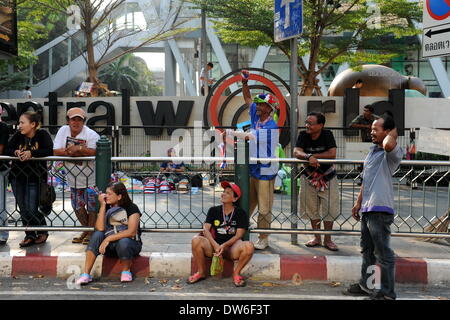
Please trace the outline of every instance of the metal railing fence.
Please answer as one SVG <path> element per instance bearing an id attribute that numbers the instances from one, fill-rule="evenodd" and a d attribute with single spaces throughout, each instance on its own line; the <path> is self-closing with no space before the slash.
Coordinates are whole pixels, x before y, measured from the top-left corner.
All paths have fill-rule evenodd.
<path id="1" fill-rule="evenodd" d="M 178 157 L 177 160 L 190 164 L 191 170 L 181 174 L 164 176 L 157 170 L 113 170 L 111 180 L 122 181 L 127 187 L 133 202 L 137 204 L 142 213 L 141 226 L 144 232 L 197 232 L 201 229 L 209 208 L 220 204 L 221 187 L 217 183 L 221 180 L 235 180 L 240 173 L 217 167 L 224 160 L 232 164 L 235 157 Z M 249 158 L 250 162 L 258 160 L 262 162 L 267 161 L 278 162 L 279 170 L 276 179 L 270 228 L 262 229 L 257 228 L 258 209 L 250 216 L 251 232 L 258 233 L 298 234 L 327 233 L 346 235 L 359 235 L 359 224 L 351 216 L 351 210 L 359 191 L 359 180 L 361 160 L 321 160 L 320 164 L 335 164 L 337 172 L 338 198 L 337 203 L 332 203 L 338 208 L 332 231 L 315 231 L 310 226 L 310 219 L 299 214 L 302 207 L 301 190 L 291 188 L 293 178 L 300 180 L 305 161 L 290 158 L 276 159 L 257 159 Z M 429 226 L 441 219 L 448 219 L 449 205 L 449 161 L 403 161 L 394 175 L 395 220 L 392 226 L 393 236 L 435 237 L 450 238 L 448 231 L 438 233 L 430 232 Z M 8 230 L 21 231 L 26 230 L 79 231 L 92 229 L 81 226 L 75 215 L 72 205 L 70 191 L 67 184 L 67 174 L 71 169 L 65 164 L 75 161 L 96 161 L 96 177 L 103 170 L 103 176 L 109 177 L 108 169 L 104 167 L 98 153 L 96 157 L 70 158 L 66 157 L 50 157 L 31 160 L 47 162 L 47 182 L 55 186 L 57 195 L 51 213 L 45 217 L 47 226 L 23 226 L 19 206 L 11 190 L 6 191 L 5 210 L 8 222 L 8 226 L 0 226 L 0 230 Z M 119 164 L 138 163 L 155 168 L 159 163 L 175 159 L 166 157 L 114 157 L 106 159 L 114 169 Z M 192 185 L 192 178 L 198 174 L 202 180 L 202 187 L 197 189 Z M 83 183 L 85 175 L 93 174 L 92 170 L 77 174 L 77 179 Z M 18 162 L 17 158 L 0 157 L 0 162 Z M 298 199 L 298 209 L 292 206 L 292 196 Z M 1 170 L 0 177 L 15 178 Z M 248 186 L 241 186 L 243 193 L 249 194 Z M 20 174 L 28 174 L 37 173 L 24 169 Z M 293 168 L 297 174 L 292 178 L 291 173 Z M 109 181 L 102 181 L 102 187 Z M 216 169 L 213 175 L 212 164 Z"/>

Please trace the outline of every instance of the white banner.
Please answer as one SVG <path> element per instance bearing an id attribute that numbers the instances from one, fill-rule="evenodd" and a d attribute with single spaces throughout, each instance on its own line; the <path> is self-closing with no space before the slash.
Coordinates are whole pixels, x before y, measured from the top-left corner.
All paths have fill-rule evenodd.
<path id="1" fill-rule="evenodd" d="M 444 130 L 433 129 L 424 127 L 421 127 L 419 133 L 419 138 L 417 142 L 417 151 L 422 152 L 443 155 L 450 156 L 450 131 Z"/>

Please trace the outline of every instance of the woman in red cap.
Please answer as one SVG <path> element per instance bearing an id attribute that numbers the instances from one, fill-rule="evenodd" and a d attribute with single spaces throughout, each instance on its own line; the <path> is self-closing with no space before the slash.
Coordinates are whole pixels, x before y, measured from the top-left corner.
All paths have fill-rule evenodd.
<path id="1" fill-rule="evenodd" d="M 192 240 L 192 251 L 194 259 L 198 267 L 198 272 L 188 278 L 187 283 L 192 284 L 205 279 L 207 274 L 205 261 L 205 257 L 210 257 L 222 255 L 224 258 L 238 262 L 233 271 L 233 281 L 236 287 L 242 287 L 246 285 L 244 278 L 240 275 L 241 271 L 253 256 L 254 247 L 252 242 L 241 240 L 249 226 L 249 220 L 247 214 L 240 208 L 235 206 L 235 202 L 241 197 L 241 189 L 236 184 L 224 181 L 220 184 L 224 189 L 221 198 L 222 205 L 210 208 L 205 221 L 202 234 L 194 237 Z"/>

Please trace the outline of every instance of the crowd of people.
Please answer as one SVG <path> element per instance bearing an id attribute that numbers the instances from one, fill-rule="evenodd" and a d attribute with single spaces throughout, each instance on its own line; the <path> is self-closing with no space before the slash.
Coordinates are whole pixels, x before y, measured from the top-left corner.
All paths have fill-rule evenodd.
<path id="1" fill-rule="evenodd" d="M 374 116 L 370 106 L 366 106 L 363 115 L 352 122 L 353 127 L 363 130 L 363 140 L 374 144 L 367 156 L 362 174 L 363 179 L 360 192 L 352 211 L 353 217 L 362 223 L 361 238 L 363 261 L 361 281 L 348 289 L 345 294 L 366 295 L 374 293 L 366 285 L 368 266 L 373 265 L 378 261 L 381 265 L 381 289 L 376 293 L 378 298 L 395 299 L 394 284 L 394 254 L 389 245 L 390 229 L 394 214 L 392 183 L 391 177 L 401 161 L 402 151 L 396 142 L 397 133 L 392 115 Z M 9 178 L 24 226 L 46 226 L 45 216 L 39 210 L 39 197 L 41 185 L 47 183 L 47 161 L 37 161 L 32 159 L 54 155 L 71 157 L 94 156 L 99 135 L 85 125 L 86 113 L 80 108 L 70 108 L 66 115 L 67 124 L 58 130 L 54 143 L 48 132 L 41 129 L 40 114 L 28 111 L 20 115 L 18 131 L 8 140 L 8 131 L 0 120 L 0 154 L 19 158 L 8 167 L 4 161 L 0 165 L 0 224 L 6 226 L 4 190 Z M 95 188 L 95 165 L 90 161 L 80 161 L 75 159 L 65 164 L 69 168 L 67 178 L 70 187 L 72 207 L 81 225 L 94 228 L 96 232 L 84 232 L 73 239 L 73 243 L 87 244 L 84 272 L 78 280 L 78 284 L 86 284 L 92 281 L 91 271 L 98 254 L 118 257 L 122 264 L 121 282 L 132 281 L 131 267 L 132 259 L 141 253 L 142 245 L 140 222 L 141 213 L 137 205 L 132 202 L 123 183 L 119 182 L 110 184 L 104 194 Z M 243 240 L 254 211 L 258 207 L 257 229 L 271 229 L 274 183 L 279 168 L 277 163 L 250 163 L 250 212 L 245 212 L 237 203 L 242 194 L 239 185 L 226 181 L 222 182 L 221 205 L 210 208 L 203 225 L 203 231 L 192 239 L 192 254 L 199 270 L 187 279 L 187 283 L 192 284 L 207 278 L 206 258 L 220 256 L 237 262 L 232 277 L 234 285 L 238 287 L 245 286 L 246 282 L 241 272 L 251 259 L 255 249 L 262 250 L 269 246 L 269 234 L 260 234 L 255 243 Z M 320 163 L 319 159 L 335 159 L 337 146 L 332 131 L 325 129 L 325 115 L 312 111 L 306 116 L 305 129 L 299 133 L 294 150 L 294 157 L 306 161 L 300 179 L 300 197 L 299 206 L 301 218 L 309 219 L 313 230 L 320 230 L 323 221 L 324 230 L 330 231 L 339 213 L 339 195 L 336 168 L 331 164 Z M 248 84 L 249 73 L 243 70 L 242 77 L 243 97 L 249 108 L 251 127 L 247 132 L 228 130 L 223 134 L 250 141 L 250 157 L 265 158 L 275 158 L 278 143 L 279 129 L 275 119 L 278 108 L 277 100 L 270 94 L 259 94 L 252 98 Z M 48 237 L 48 231 L 26 231 L 20 248 L 45 243 Z M 318 232 L 313 238 L 304 244 L 308 247 L 323 247 L 332 251 L 340 250 L 327 233 L 323 239 Z M 160 174 L 182 177 L 185 164 L 168 162 L 160 166 Z M 0 243 L 6 243 L 9 232 L 1 231 Z M 169 148 L 167 156 L 175 156 L 175 150 Z M 100 205 L 97 212 L 97 201 Z"/>

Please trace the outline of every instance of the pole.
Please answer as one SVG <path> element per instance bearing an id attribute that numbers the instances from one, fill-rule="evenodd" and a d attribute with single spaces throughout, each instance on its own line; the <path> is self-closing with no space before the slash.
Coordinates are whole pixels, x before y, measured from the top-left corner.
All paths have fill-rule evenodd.
<path id="1" fill-rule="evenodd" d="M 206 27 L 206 14 L 204 9 L 202 9 L 201 12 L 201 23 L 202 27 L 201 36 L 201 64 L 204 71 L 204 77 L 205 77 L 203 81 L 204 85 L 204 95 L 207 96 L 209 92 L 208 82 L 208 78 L 207 61 L 207 48 L 206 44 L 207 40 Z"/>
<path id="2" fill-rule="evenodd" d="M 297 63 L 298 56 L 297 37 L 291 38 L 291 49 L 290 72 L 290 95 L 291 99 L 290 110 L 290 131 L 291 153 L 292 158 L 294 155 L 294 150 L 297 137 L 298 118 L 297 117 L 298 95 L 298 86 Z M 293 162 L 291 172 L 291 229 L 297 229 L 298 198 L 297 185 L 297 164 Z M 291 234 L 291 244 L 296 245 L 298 244 L 298 239 L 297 234 Z"/>
<path id="3" fill-rule="evenodd" d="M 240 208 L 245 211 L 248 215 L 249 221 L 251 216 L 250 207 L 250 185 L 249 154 L 249 142 L 244 139 L 239 139 L 235 145 L 234 149 L 235 173 L 235 183 L 240 187 L 241 191 L 241 196 L 238 202 Z M 244 242 L 249 240 L 249 233 L 248 229 L 243 238 Z"/>
<path id="4" fill-rule="evenodd" d="M 109 183 L 111 179 L 112 168 L 111 163 L 111 158 L 112 150 L 111 143 L 106 136 L 102 136 L 97 142 L 96 157 L 96 185 L 102 192 L 106 192 L 106 188 Z"/>

